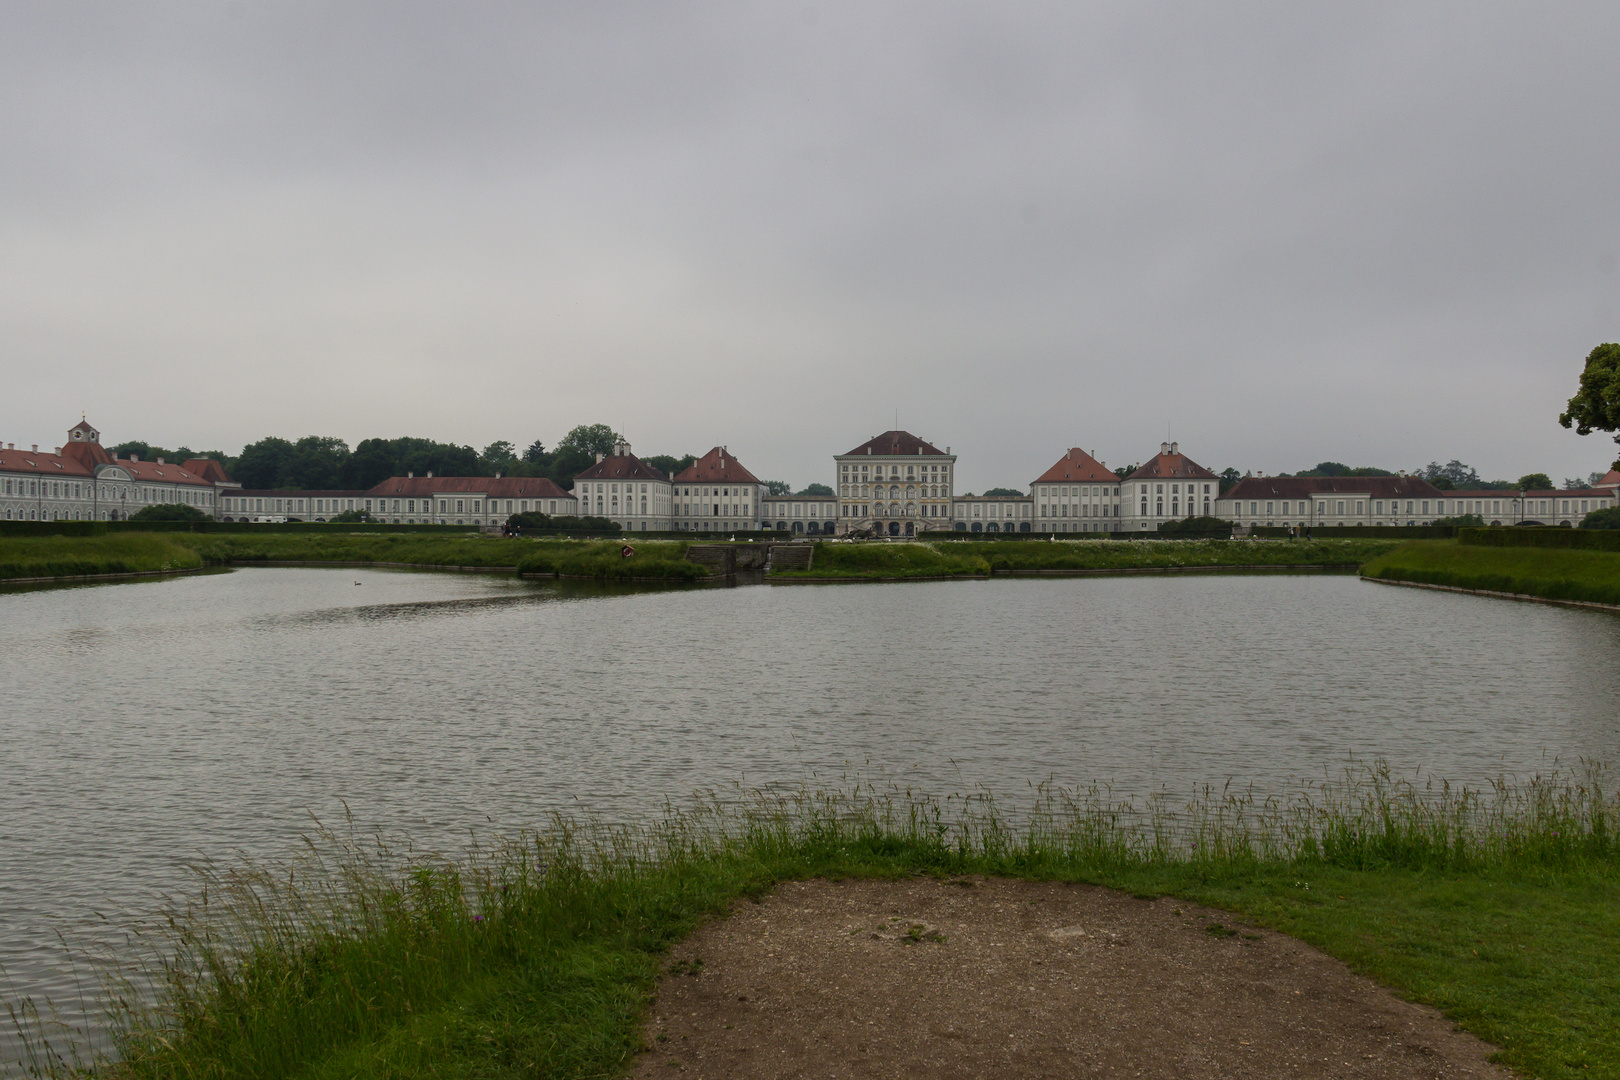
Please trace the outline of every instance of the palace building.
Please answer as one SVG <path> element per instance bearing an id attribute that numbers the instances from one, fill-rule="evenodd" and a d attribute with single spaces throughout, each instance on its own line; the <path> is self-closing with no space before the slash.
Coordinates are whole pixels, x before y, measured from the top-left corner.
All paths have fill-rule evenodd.
<path id="1" fill-rule="evenodd" d="M 943 451 L 906 431 L 888 431 L 833 459 L 837 473 L 838 533 L 863 530 L 890 536 L 913 536 L 923 528 L 948 528 L 953 515 L 951 497 L 955 459 L 948 447 Z"/>
<path id="2" fill-rule="evenodd" d="M 1215 503 L 1219 496 L 1219 476 L 1180 453 L 1177 442 L 1161 443 L 1160 453 L 1138 466 L 1121 481 L 1121 526 L 1126 531 L 1156 530 L 1160 524 L 1188 517 L 1214 515 Z"/>
<path id="3" fill-rule="evenodd" d="M 1079 448 L 1067 450 L 1063 457 L 1031 484 L 1031 492 L 1034 505 L 1035 530 L 1041 532 L 1114 532 L 1121 526 L 1121 478 L 1103 463 Z"/>
<path id="4" fill-rule="evenodd" d="M 684 531 L 715 532 L 749 531 L 758 529 L 765 486 L 723 446 L 717 446 L 672 478 L 675 528 Z"/>
<path id="5" fill-rule="evenodd" d="M 578 514 L 610 519 L 624 529 L 636 531 L 673 531 L 675 527 L 673 484 L 663 472 L 634 456 L 629 443 L 620 441 L 610 455 L 599 455 L 595 464 L 576 476 L 573 491 L 578 501 Z"/>
<path id="6" fill-rule="evenodd" d="M 42 454 L 37 444 L 25 452 L 8 443 L 0 452 L 0 520 L 49 521 L 56 520 L 121 521 L 147 506 L 175 504 L 191 505 L 206 515 L 217 516 L 220 498 L 238 487 L 213 459 L 197 458 L 178 464 L 161 459 L 145 463 L 132 453 L 127 459 L 114 457 L 99 444 L 100 433 L 84 420 L 69 430 L 67 444 Z"/>

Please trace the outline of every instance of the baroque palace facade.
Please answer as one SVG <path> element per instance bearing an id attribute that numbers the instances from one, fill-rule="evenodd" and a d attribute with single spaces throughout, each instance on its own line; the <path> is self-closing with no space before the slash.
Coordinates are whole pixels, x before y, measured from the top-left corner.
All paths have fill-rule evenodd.
<path id="1" fill-rule="evenodd" d="M 325 521 L 341 513 L 360 510 L 385 523 L 498 526 L 517 513 L 605 517 L 628 531 L 726 533 L 773 529 L 800 535 L 873 535 L 900 537 L 939 532 L 1140 534 L 1191 516 L 1216 517 L 1240 526 L 1313 528 L 1356 525 L 1427 525 L 1438 519 L 1475 514 L 1488 524 L 1576 525 L 1587 512 L 1620 505 L 1620 471 L 1611 471 L 1593 487 L 1575 490 L 1439 490 L 1417 477 L 1247 477 L 1223 494 L 1218 477 L 1167 441 L 1145 463 L 1114 471 L 1091 453 L 1073 447 L 1029 484 L 1028 494 L 955 494 L 956 456 L 906 431 L 887 431 L 832 459 L 837 484 L 830 494 L 775 495 L 724 446 L 717 446 L 672 478 L 637 457 L 624 440 L 573 479 L 572 492 L 543 477 L 392 477 L 364 491 L 243 490 L 214 460 L 199 457 L 180 463 L 114 457 L 100 445 L 100 433 L 82 419 L 53 452 L 0 448 L 0 521 L 122 521 L 145 506 L 181 503 L 223 520 L 291 519 Z"/>

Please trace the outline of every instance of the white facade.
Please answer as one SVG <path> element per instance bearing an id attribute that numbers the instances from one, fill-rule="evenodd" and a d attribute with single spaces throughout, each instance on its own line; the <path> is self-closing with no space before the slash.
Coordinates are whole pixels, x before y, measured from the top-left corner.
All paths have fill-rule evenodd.
<path id="1" fill-rule="evenodd" d="M 839 511 L 839 504 L 835 497 L 802 495 L 790 496 L 777 496 L 765 495 L 763 502 L 764 516 L 762 528 L 808 535 L 830 535 L 839 531 L 837 518 Z"/>
<path id="2" fill-rule="evenodd" d="M 717 446 L 672 479 L 675 528 L 680 531 L 721 532 L 753 531 L 761 528 L 761 524 L 766 487 L 722 446 Z"/>
<path id="3" fill-rule="evenodd" d="M 70 430 L 68 444 L 43 454 L 37 446 L 18 451 L 12 443 L 0 450 L 0 520 L 27 521 L 98 521 L 123 520 L 147 506 L 173 504 L 190 505 L 206 515 L 215 516 L 221 492 L 236 487 L 228 481 L 221 484 L 185 466 L 159 459 L 152 462 L 114 458 L 99 445 L 99 432 L 83 421 Z M 186 463 L 197 468 L 201 460 Z"/>
<path id="4" fill-rule="evenodd" d="M 877 436 L 848 453 L 835 456 L 838 501 L 837 532 L 869 530 L 880 535 L 911 536 L 924 529 L 948 528 L 952 519 L 951 495 L 956 461 L 948 446 L 943 452 L 907 432 L 893 431 Z"/>
<path id="5" fill-rule="evenodd" d="M 965 495 L 952 498 L 953 518 L 948 527 L 955 531 L 1002 533 L 1029 533 L 1034 527 L 1034 499 L 1029 496 L 981 496 Z"/>
<path id="6" fill-rule="evenodd" d="M 1055 533 L 1113 533 L 1121 528 L 1122 485 L 1119 476 L 1093 456 L 1078 448 L 1072 448 L 1031 485 L 1035 531 Z"/>
<path id="7" fill-rule="evenodd" d="M 1154 531 L 1161 524 L 1195 516 L 1214 516 L 1219 492 L 1219 477 L 1180 453 L 1177 442 L 1162 443 L 1160 453 L 1134 470 L 1120 484 L 1120 522 L 1124 531 Z"/>
<path id="8" fill-rule="evenodd" d="M 575 480 L 573 494 L 578 501 L 580 515 L 607 518 L 626 531 L 671 531 L 675 529 L 674 506 L 674 484 L 662 472 L 635 457 L 628 443 L 622 442 L 615 446 L 613 454 L 600 457 L 596 464 L 578 475 Z"/>

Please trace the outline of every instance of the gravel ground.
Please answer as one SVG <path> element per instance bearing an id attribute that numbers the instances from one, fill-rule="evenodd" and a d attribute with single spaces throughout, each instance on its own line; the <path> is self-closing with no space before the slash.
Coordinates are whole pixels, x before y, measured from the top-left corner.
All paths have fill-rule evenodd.
<path id="1" fill-rule="evenodd" d="M 1090 886 L 977 879 L 785 883 L 758 902 L 744 901 L 674 949 L 645 1032 L 649 1048 L 631 1074 L 640 1078 L 957 1078 L 1119 1077 L 1504 1078 L 1512 1074 L 1487 1061 L 1493 1047 L 1459 1031 L 1434 1010 L 1412 1004 L 1295 939 L 1236 923 L 1230 914 L 1171 899 L 1145 900 Z"/>

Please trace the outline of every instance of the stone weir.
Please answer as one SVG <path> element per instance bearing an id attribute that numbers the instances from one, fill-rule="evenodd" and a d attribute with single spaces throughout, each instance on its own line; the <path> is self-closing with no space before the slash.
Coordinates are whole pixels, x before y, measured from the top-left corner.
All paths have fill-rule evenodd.
<path id="1" fill-rule="evenodd" d="M 740 571 L 750 571 L 778 569 L 808 569 L 811 565 L 814 545 L 806 543 L 742 543 L 738 544 L 693 544 L 688 547 L 686 557 L 688 561 L 707 567 L 714 576 L 734 574 Z"/>

